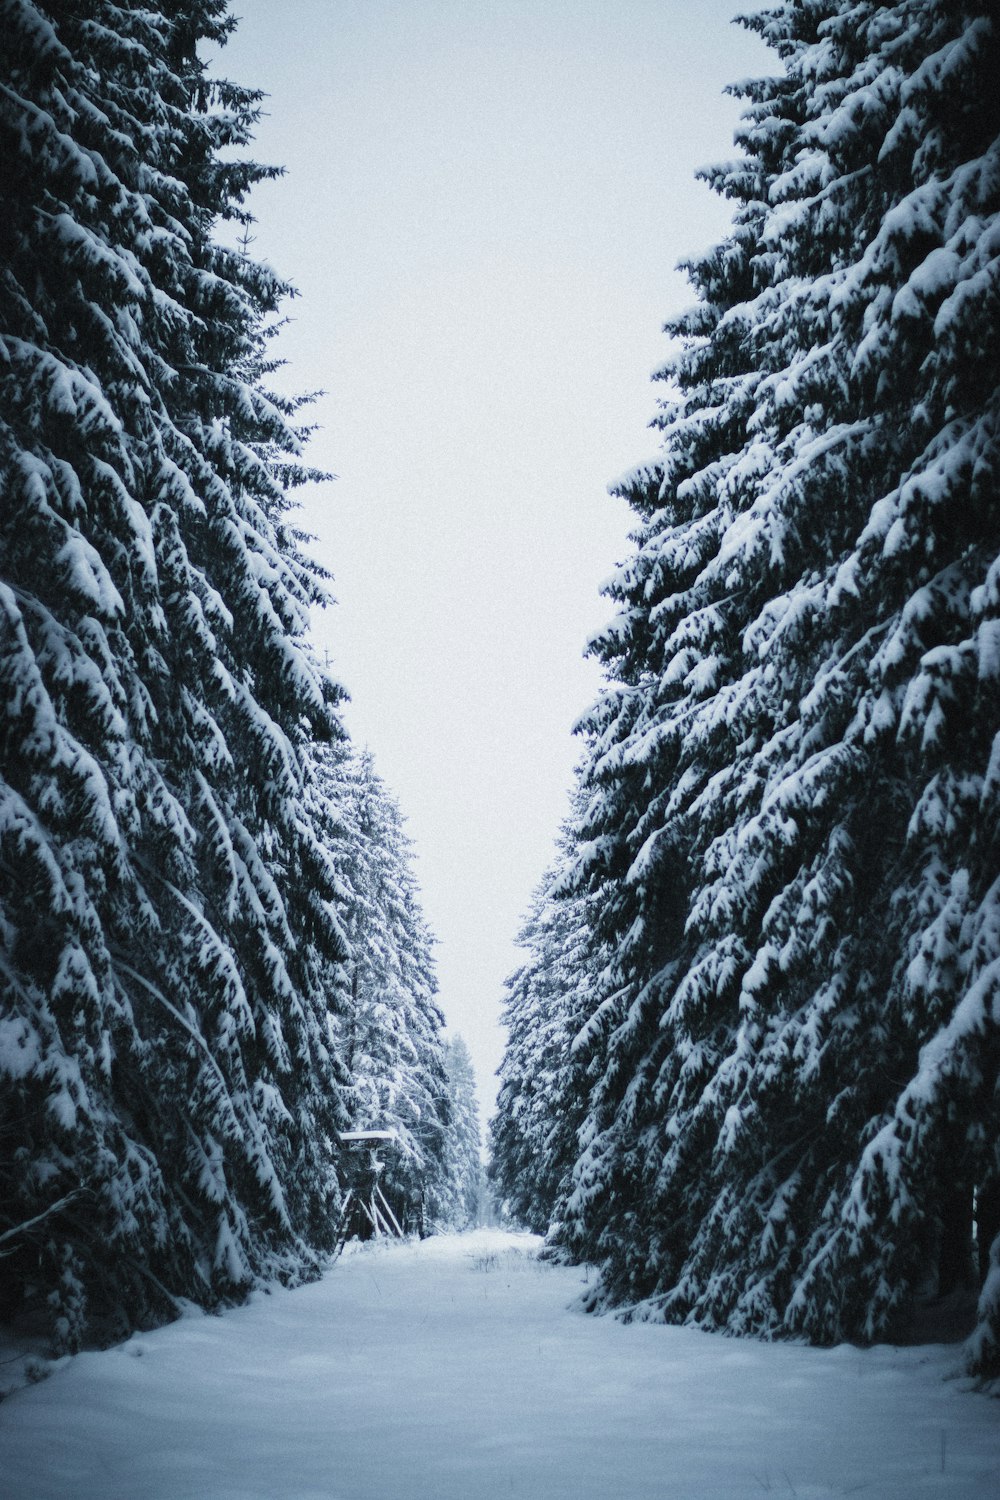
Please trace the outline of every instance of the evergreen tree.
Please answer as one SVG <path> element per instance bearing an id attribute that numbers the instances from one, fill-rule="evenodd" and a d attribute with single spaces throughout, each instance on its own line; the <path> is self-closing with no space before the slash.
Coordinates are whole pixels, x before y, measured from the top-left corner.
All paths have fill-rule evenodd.
<path id="1" fill-rule="evenodd" d="M 993 7 L 976 0 L 789 0 L 749 19 L 783 61 L 782 75 L 747 85 L 740 160 L 708 176 L 737 206 L 730 238 L 689 268 L 698 303 L 669 328 L 682 345 L 663 373 L 676 392 L 660 412 L 664 450 L 622 485 L 638 516 L 634 554 L 610 586 L 620 612 L 595 645 L 613 680 L 585 722 L 590 744 L 576 881 L 600 901 L 594 928 L 615 950 L 592 1059 L 598 1069 L 561 1240 L 604 1264 L 598 1301 L 645 1302 L 645 1312 L 740 1331 L 870 1339 L 895 1330 L 919 1297 L 982 1283 L 970 1367 L 984 1373 L 1000 1366 L 1000 1117 L 1000 855 L 998 387 L 1000 336 L 1000 41 Z"/>
<path id="2" fill-rule="evenodd" d="M 344 1117 L 322 976 L 345 948 L 331 909 L 336 871 L 302 815 L 307 738 L 337 733 L 336 689 L 318 674 L 303 645 L 308 609 L 322 590 L 289 525 L 287 487 L 305 477 L 290 408 L 266 393 L 266 322 L 288 289 L 268 270 L 214 242 L 215 225 L 243 214 L 243 195 L 267 170 L 223 155 L 250 139 L 258 96 L 207 78 L 197 48 L 229 34 L 226 0 L 157 0 L 142 9 L 96 0 L 0 0 L 0 486 L 0 872 L 0 1157 L 0 1232 L 6 1314 L 47 1300 L 61 1346 L 74 1346 L 88 1317 L 113 1333 L 166 1316 L 181 1296 L 207 1304 L 238 1296 L 259 1279 L 308 1273 L 333 1243 L 339 1200 L 334 1139 Z"/>
<path id="3" fill-rule="evenodd" d="M 475 1228 L 479 1222 L 484 1183 L 481 1150 L 482 1146 L 474 1069 L 468 1046 L 460 1035 L 454 1035 L 446 1044 L 445 1059 L 449 1113 L 444 1170 L 432 1195 L 431 1213 L 438 1226 L 460 1231 Z"/>
<path id="4" fill-rule="evenodd" d="M 324 841 L 337 871 L 349 956 L 332 979 L 341 1048 L 351 1079 L 346 1101 L 352 1130 L 393 1130 L 397 1139 L 382 1183 L 400 1217 L 411 1217 L 447 1173 L 447 1137 L 450 1120 L 443 1018 L 437 1004 L 432 938 L 422 913 L 412 863 L 412 848 L 397 804 L 376 772 L 371 753 L 338 744 L 317 752 L 317 784 L 324 803 Z"/>
<path id="5" fill-rule="evenodd" d="M 592 895 L 571 894 L 564 886 L 576 850 L 569 824 L 560 839 L 556 861 L 537 888 L 517 943 L 528 951 L 528 960 L 508 978 L 502 1019 L 509 1033 L 501 1065 L 497 1109 L 490 1123 L 491 1148 L 489 1176 L 508 1215 L 537 1233 L 544 1233 L 561 1212 L 560 1205 L 570 1187 L 570 1172 L 578 1154 L 578 1134 L 591 1084 L 583 1058 L 590 1055 L 589 1039 L 600 1031 L 602 1015 L 599 1005 L 602 958 L 592 936 L 597 904 Z"/>

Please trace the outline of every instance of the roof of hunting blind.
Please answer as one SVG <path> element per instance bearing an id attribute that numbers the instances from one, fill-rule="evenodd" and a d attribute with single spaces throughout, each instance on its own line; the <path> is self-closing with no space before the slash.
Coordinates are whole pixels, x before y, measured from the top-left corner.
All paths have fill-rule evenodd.
<path id="1" fill-rule="evenodd" d="M 338 1132 L 339 1139 L 343 1144 L 370 1143 L 398 1140 L 398 1136 L 396 1130 L 369 1130 L 367 1131 L 358 1131 Z"/>

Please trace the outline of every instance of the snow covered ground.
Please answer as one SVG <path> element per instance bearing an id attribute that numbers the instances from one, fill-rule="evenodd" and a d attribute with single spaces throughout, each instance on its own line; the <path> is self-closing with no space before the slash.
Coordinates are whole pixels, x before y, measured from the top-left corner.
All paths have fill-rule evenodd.
<path id="1" fill-rule="evenodd" d="M 995 1500 L 1000 1492 L 1000 1405 L 952 1379 L 958 1348 L 816 1349 L 736 1341 L 692 1331 L 591 1318 L 571 1308 L 583 1273 L 536 1262 L 537 1240 L 495 1230 L 413 1244 L 350 1248 L 323 1282 L 290 1292 L 279 1290 L 218 1318 L 196 1315 L 107 1351 L 64 1361 L 45 1382 L 18 1391 L 0 1405 L 0 1494 L 4 1500 L 577 1500 L 751 1500 L 766 1494 L 809 1500 L 856 1494 L 876 1500 Z"/>

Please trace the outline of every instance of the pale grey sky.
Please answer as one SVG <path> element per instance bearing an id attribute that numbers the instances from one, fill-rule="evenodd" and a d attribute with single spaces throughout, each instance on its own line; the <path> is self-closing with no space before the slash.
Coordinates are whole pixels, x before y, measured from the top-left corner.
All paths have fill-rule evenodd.
<path id="1" fill-rule="evenodd" d="M 355 740 L 369 744 L 409 823 L 427 917 L 438 938 L 439 996 L 450 1027 L 467 1038 L 485 1101 L 492 1098 L 503 1039 L 496 1020 L 504 976 L 522 959 L 512 940 L 548 860 L 580 747 L 569 731 L 601 686 L 598 668 L 581 656 L 586 638 L 608 615 L 598 587 L 627 549 L 628 512 L 605 492 L 609 480 L 655 451 L 653 370 L 667 354 L 661 323 L 692 299 L 675 263 L 724 235 L 730 208 L 693 179 L 698 166 L 730 158 L 739 105 L 722 93 L 727 82 L 772 69 L 773 60 L 756 38 L 729 23 L 737 0 L 242 0 L 240 29 L 221 56 L 219 72 L 269 93 L 254 154 L 288 172 L 255 192 L 256 253 L 301 290 L 281 342 L 291 389 L 324 388 L 311 460 L 340 477 L 311 495 L 304 510 L 319 559 L 334 572 L 338 606 L 317 620 L 314 635 L 353 697 L 346 717 Z"/>

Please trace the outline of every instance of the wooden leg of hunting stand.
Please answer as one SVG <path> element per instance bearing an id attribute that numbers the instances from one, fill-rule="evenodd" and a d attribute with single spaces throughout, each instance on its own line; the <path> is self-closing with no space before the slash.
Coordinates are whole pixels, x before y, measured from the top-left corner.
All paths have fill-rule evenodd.
<path id="1" fill-rule="evenodd" d="M 396 1217 L 380 1187 L 377 1185 L 375 1190 L 384 1211 L 383 1217 L 388 1216 L 388 1220 L 394 1230 L 396 1235 L 400 1238 L 404 1237 L 403 1232 Z"/>
<path id="2" fill-rule="evenodd" d="M 353 1196 L 353 1189 L 348 1189 L 342 1206 L 334 1252 L 335 1257 L 341 1254 L 345 1245 L 348 1233 L 349 1223 L 349 1211 Z"/>

